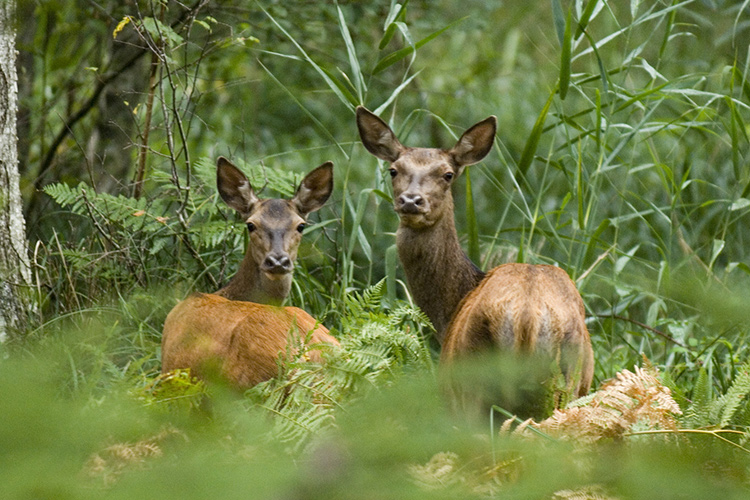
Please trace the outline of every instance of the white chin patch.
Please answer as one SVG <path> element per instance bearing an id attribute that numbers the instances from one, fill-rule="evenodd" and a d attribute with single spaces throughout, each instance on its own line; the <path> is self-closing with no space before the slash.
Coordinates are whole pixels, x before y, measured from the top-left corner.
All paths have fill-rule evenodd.
<path id="1" fill-rule="evenodd" d="M 269 280 L 271 281 L 275 281 L 280 280 L 288 276 L 290 274 L 288 273 L 276 273 L 264 272 L 265 277 Z"/>

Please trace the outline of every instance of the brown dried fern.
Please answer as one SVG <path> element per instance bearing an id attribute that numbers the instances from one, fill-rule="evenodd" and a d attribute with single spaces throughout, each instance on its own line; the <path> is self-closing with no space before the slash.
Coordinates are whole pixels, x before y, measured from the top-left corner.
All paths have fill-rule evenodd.
<path id="1" fill-rule="evenodd" d="M 598 485 L 591 485 L 571 490 L 562 490 L 557 492 L 552 496 L 552 500 L 616 500 L 616 498 L 606 494 L 602 487 Z"/>
<path id="2" fill-rule="evenodd" d="M 677 430 L 677 422 L 674 416 L 682 413 L 679 407 L 672 397 L 669 389 L 660 382 L 655 368 L 648 366 L 644 368 L 635 367 L 635 371 L 624 370 L 618 373 L 615 378 L 603 385 L 601 389 L 595 393 L 585 405 L 555 411 L 551 417 L 539 423 L 526 421 L 515 429 L 514 434 L 524 434 L 529 432 L 529 426 L 556 437 L 569 437 L 590 441 L 594 441 L 604 438 L 620 438 L 635 426 L 652 430 Z"/>
<path id="3" fill-rule="evenodd" d="M 91 456 L 84 467 L 85 474 L 93 478 L 100 479 L 107 485 L 112 484 L 122 472 L 129 468 L 141 466 L 147 459 L 163 455 L 161 443 L 172 436 L 179 435 L 186 439 L 185 435 L 176 429 L 169 427 L 151 437 L 135 443 L 116 443 Z"/>

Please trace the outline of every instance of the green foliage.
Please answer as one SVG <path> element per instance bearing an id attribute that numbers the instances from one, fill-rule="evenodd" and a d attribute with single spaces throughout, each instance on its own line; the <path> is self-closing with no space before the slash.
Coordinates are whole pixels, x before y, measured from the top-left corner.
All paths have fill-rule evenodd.
<path id="1" fill-rule="evenodd" d="M 700 370 L 698 378 L 693 390 L 692 400 L 685 413 L 685 423 L 692 428 L 712 427 L 721 429 L 730 428 L 737 428 L 745 430 L 750 426 L 750 415 L 748 411 L 748 402 L 750 398 L 750 363 L 745 363 L 737 369 L 735 376 L 725 393 L 715 396 L 711 388 L 709 379 L 706 370 Z"/>
<path id="2" fill-rule="evenodd" d="M 149 384 L 134 393 L 145 405 L 158 407 L 168 411 L 185 411 L 189 412 L 200 410 L 209 396 L 205 383 L 192 376 L 189 369 L 178 369 L 157 377 Z"/>
<path id="3" fill-rule="evenodd" d="M 304 361 L 304 350 L 297 355 L 297 361 L 281 365 L 279 377 L 260 384 L 248 391 L 249 401 L 265 409 L 275 417 L 275 425 L 270 438 L 277 442 L 288 443 L 295 449 L 303 448 L 322 429 L 329 427 L 334 420 L 334 412 L 340 407 L 363 397 L 369 389 L 388 386 L 406 373 L 416 373 L 432 370 L 432 357 L 425 345 L 421 329 L 430 323 L 419 310 L 402 303 L 391 312 L 382 308 L 384 280 L 358 294 L 352 294 L 347 298 L 340 332 L 332 332 L 340 339 L 341 347 L 326 352 L 325 364 L 320 366 Z"/>

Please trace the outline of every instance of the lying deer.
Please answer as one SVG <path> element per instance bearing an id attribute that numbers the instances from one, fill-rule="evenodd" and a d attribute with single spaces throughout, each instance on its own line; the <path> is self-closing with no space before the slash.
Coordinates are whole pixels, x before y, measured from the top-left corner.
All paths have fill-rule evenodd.
<path id="1" fill-rule="evenodd" d="M 560 370 L 575 394 L 586 395 L 593 377 L 593 352 L 585 322 L 583 301 L 574 284 L 563 269 L 548 265 L 504 264 L 485 273 L 472 263 L 460 247 L 454 220 L 451 186 L 464 167 L 482 161 L 492 147 L 496 131 L 496 118 L 492 116 L 476 124 L 466 131 L 452 149 L 404 147 L 385 122 L 363 107 L 358 107 L 356 114 L 360 137 L 367 150 L 375 156 L 389 163 L 389 172 L 392 179 L 394 207 L 400 221 L 396 237 L 398 253 L 414 300 L 430 319 L 436 329 L 436 336 L 442 347 L 441 364 L 446 366 L 470 354 L 494 351 L 505 353 L 545 354 L 558 360 Z"/>
<path id="2" fill-rule="evenodd" d="M 214 294 L 195 293 L 176 305 L 166 318 L 162 340 L 162 373 L 181 368 L 190 368 L 194 375 L 204 377 L 214 370 L 234 387 L 244 389 L 274 377 L 278 371 L 277 362 L 280 354 L 297 352 L 297 347 L 288 344 L 290 338 L 309 339 L 309 344 L 324 343 L 338 345 L 337 340 L 309 314 L 296 307 L 278 307 L 290 292 L 293 266 L 308 214 L 320 208 L 331 194 L 333 187 L 333 163 L 327 162 L 312 171 L 302 180 L 293 199 L 258 199 L 246 176 L 226 159 L 220 156 L 217 163 L 217 186 L 222 199 L 242 217 L 249 233 L 249 244 L 238 271 L 228 284 Z M 321 362 L 320 350 L 312 348 L 306 353 L 310 360 Z"/>

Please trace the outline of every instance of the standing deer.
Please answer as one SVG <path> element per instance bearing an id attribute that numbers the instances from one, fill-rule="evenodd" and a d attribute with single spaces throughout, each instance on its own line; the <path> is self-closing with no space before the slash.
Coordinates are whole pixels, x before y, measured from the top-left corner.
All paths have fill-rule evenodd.
<path id="1" fill-rule="evenodd" d="M 396 236 L 397 250 L 414 300 L 436 327 L 436 336 L 442 347 L 441 365 L 447 367 L 469 355 L 497 351 L 511 357 L 525 353 L 523 360 L 546 355 L 555 359 L 569 386 L 577 395 L 586 395 L 593 377 L 593 353 L 586 325 L 583 301 L 575 286 L 565 271 L 550 265 L 504 264 L 484 273 L 472 263 L 460 247 L 453 215 L 454 205 L 450 187 L 465 167 L 481 161 L 492 148 L 498 122 L 493 115 L 469 128 L 452 149 L 404 147 L 383 120 L 363 107 L 358 107 L 356 114 L 360 137 L 367 150 L 375 156 L 389 163 L 389 172 L 392 179 L 394 207 L 400 221 Z M 471 395 L 472 389 L 455 387 L 457 398 L 471 405 L 478 403 Z M 522 413 L 529 407 L 537 408 L 536 402 L 503 402 Z"/>
<path id="2" fill-rule="evenodd" d="M 220 156 L 217 163 L 217 186 L 222 199 L 244 219 L 249 233 L 249 244 L 238 271 L 228 284 L 214 294 L 194 293 L 174 307 L 166 318 L 162 340 L 162 373 L 181 368 L 190 368 L 193 374 L 203 378 L 214 371 L 235 387 L 243 390 L 273 377 L 278 373 L 277 361 L 280 354 L 297 352 L 297 346 L 289 346 L 289 339 L 297 336 L 301 342 L 339 344 L 324 327 L 304 311 L 295 307 L 279 307 L 290 291 L 294 263 L 308 214 L 321 208 L 333 190 L 333 164 L 329 161 L 311 171 L 302 181 L 293 199 L 258 199 L 246 176 L 226 159 Z M 312 348 L 306 355 L 313 361 L 322 361 L 319 350 Z"/>

